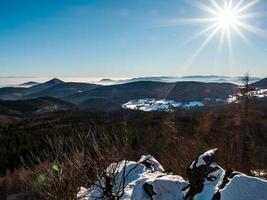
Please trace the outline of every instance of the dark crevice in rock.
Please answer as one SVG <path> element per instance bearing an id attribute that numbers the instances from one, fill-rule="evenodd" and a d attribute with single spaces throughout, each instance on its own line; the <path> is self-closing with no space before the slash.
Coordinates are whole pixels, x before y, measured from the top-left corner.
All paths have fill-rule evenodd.
<path id="1" fill-rule="evenodd" d="M 147 183 L 146 182 L 143 186 L 144 191 L 148 194 L 151 199 L 152 200 L 154 195 L 156 195 L 156 194 L 153 190 L 153 186 Z"/>

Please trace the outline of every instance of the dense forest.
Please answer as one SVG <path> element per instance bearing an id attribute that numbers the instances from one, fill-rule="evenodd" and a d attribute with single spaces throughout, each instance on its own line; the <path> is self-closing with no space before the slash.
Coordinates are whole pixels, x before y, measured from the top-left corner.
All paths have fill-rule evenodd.
<path id="1" fill-rule="evenodd" d="M 11 194 L 18 193 L 26 198 L 43 199 L 44 195 L 49 199 L 73 199 L 79 186 L 89 185 L 97 179 L 96 172 L 100 172 L 112 162 L 124 159 L 135 160 L 144 154 L 152 154 L 167 170 L 186 177 L 185 170 L 187 166 L 199 153 L 211 148 L 219 148 L 220 162 L 224 167 L 232 167 L 237 170 L 249 174 L 254 169 L 267 169 L 267 108 L 266 99 L 250 101 L 247 114 L 244 114 L 242 106 L 238 104 L 199 108 L 188 110 L 179 110 L 170 113 L 162 112 L 146 112 L 126 110 L 97 113 L 77 109 L 44 114 L 40 115 L 36 114 L 24 116 L 4 116 L 10 120 L 1 120 L 0 131 L 0 171 L 1 175 L 0 182 L 0 200 Z M 51 198 L 46 195 L 51 194 Z M 57 197 L 52 195 L 62 195 Z"/>

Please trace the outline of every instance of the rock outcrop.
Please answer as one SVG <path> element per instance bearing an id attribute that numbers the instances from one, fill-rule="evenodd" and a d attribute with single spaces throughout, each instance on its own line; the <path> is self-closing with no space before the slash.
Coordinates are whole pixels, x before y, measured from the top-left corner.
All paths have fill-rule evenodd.
<path id="1" fill-rule="evenodd" d="M 105 170 L 103 177 L 99 180 L 90 189 L 81 188 L 77 196 L 79 199 L 86 200 L 112 199 L 129 200 L 267 200 L 267 181 L 254 177 L 248 176 L 230 169 L 225 170 L 217 164 L 216 159 L 218 149 L 213 149 L 199 155 L 188 167 L 187 172 L 188 181 L 177 175 L 165 172 L 161 164 L 151 155 L 142 156 L 138 162 L 124 160 L 118 163 L 113 163 Z"/>
<path id="2" fill-rule="evenodd" d="M 139 199 L 148 200 L 153 199 L 157 200 L 164 199 L 169 199 L 184 200 L 184 194 L 183 190 L 188 184 L 182 177 L 175 175 L 165 173 L 163 168 L 155 158 L 149 155 L 147 156 L 142 156 L 138 162 L 128 161 L 122 161 L 119 163 L 114 163 L 109 166 L 106 171 L 104 176 L 98 181 L 89 189 L 81 188 L 77 196 L 83 200 L 110 199 L 122 199 L 120 200 Z M 110 183 L 112 186 L 112 190 L 110 190 Z"/>

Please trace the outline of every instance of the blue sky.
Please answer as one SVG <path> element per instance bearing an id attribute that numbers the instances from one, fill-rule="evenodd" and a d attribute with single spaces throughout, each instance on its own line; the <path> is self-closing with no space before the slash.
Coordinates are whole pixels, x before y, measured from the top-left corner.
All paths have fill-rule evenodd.
<path id="1" fill-rule="evenodd" d="M 172 19 L 177 19 L 207 16 L 206 13 L 190 5 L 188 0 L 53 0 L 0 0 L 0 76 L 75 76 L 98 77 L 125 77 L 170 75 L 174 76 L 189 75 L 208 75 L 212 74 L 223 75 L 241 75 L 248 72 L 256 76 L 267 76 L 267 39 L 249 32 L 243 32 L 253 45 L 249 48 L 240 38 L 233 34 L 233 58 L 229 58 L 228 49 L 225 44 L 219 55 L 216 54 L 220 37 L 216 35 L 212 40 L 189 65 L 188 60 L 208 35 L 204 35 L 194 41 L 184 44 L 190 37 L 207 26 L 207 24 L 178 24 L 168 27 L 166 22 Z M 267 29 L 267 17 L 259 18 L 248 21 L 252 24 L 263 29 Z M 263 1 L 251 9 L 251 12 L 267 12 L 267 2 Z"/>

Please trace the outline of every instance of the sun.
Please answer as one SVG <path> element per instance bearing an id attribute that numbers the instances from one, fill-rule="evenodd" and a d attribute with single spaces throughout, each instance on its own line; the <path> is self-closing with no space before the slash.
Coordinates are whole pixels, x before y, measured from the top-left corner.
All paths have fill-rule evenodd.
<path id="1" fill-rule="evenodd" d="M 175 25 L 188 23 L 189 24 L 207 24 L 208 26 L 204 29 L 194 35 L 188 40 L 184 43 L 190 42 L 200 37 L 205 36 L 205 39 L 197 50 L 191 55 L 190 62 L 203 50 L 216 35 L 219 35 L 219 44 L 217 54 L 218 55 L 225 44 L 228 46 L 229 55 L 232 57 L 233 49 L 232 35 L 235 34 L 241 38 L 246 45 L 252 46 L 248 38 L 246 37 L 245 32 L 250 32 L 262 37 L 267 38 L 267 32 L 253 25 L 248 23 L 248 19 L 253 19 L 262 17 L 266 16 L 262 13 L 258 12 L 250 12 L 250 9 L 257 4 L 261 2 L 261 0 L 188 0 L 191 4 L 193 6 L 200 9 L 206 17 L 193 18 L 185 19 L 174 19 L 169 21 L 167 25 Z"/>
<path id="2" fill-rule="evenodd" d="M 231 8 L 225 8 L 225 9 L 219 12 L 218 11 L 217 21 L 218 25 L 219 25 L 224 28 L 229 28 L 234 26 L 238 24 L 237 21 L 238 23 L 238 14 Z"/>

